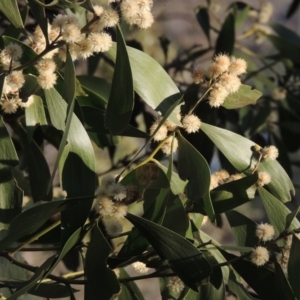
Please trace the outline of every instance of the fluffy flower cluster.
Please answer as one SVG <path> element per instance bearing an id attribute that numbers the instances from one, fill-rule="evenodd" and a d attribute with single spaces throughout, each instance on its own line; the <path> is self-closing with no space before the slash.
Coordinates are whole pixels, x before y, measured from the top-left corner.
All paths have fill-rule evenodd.
<path id="1" fill-rule="evenodd" d="M 268 147 L 265 147 L 261 150 L 262 156 L 263 159 L 276 160 L 279 154 L 279 152 L 277 148 L 278 147 L 276 147 L 272 145 Z"/>
<path id="2" fill-rule="evenodd" d="M 19 60 L 21 59 L 23 54 L 23 50 L 21 46 L 15 43 L 9 43 L 0 53 L 0 61 L 2 66 L 4 70 L 8 70 L 9 72 L 5 78 L 2 97 L 0 103 L 1 109 L 7 114 L 11 114 L 16 112 L 19 107 L 26 107 L 30 106 L 33 102 L 33 97 L 30 97 L 27 102 L 23 102 L 19 97 L 19 91 L 23 86 L 25 82 L 25 78 L 22 71 L 11 71 L 11 69 L 19 66 L 20 64 Z"/>
<path id="3" fill-rule="evenodd" d="M 220 55 L 216 56 L 214 60 L 209 69 L 209 72 L 212 80 L 211 89 L 208 99 L 211 107 L 218 107 L 222 105 L 229 94 L 234 93 L 240 88 L 241 82 L 239 76 L 246 72 L 247 64 L 245 60 L 240 58 L 234 59 L 230 59 L 225 53 Z"/>
<path id="4" fill-rule="evenodd" d="M 260 266 L 264 265 L 269 259 L 269 253 L 266 247 L 259 246 L 254 249 L 253 250 L 251 254 L 251 260 L 255 265 Z"/>
<path id="5" fill-rule="evenodd" d="M 172 136 L 168 136 L 168 132 L 173 132 L 177 127 L 174 123 L 168 120 L 167 120 L 160 126 L 158 130 L 157 129 L 160 123 L 162 118 L 158 118 L 152 125 L 150 128 L 150 135 L 154 135 L 153 139 L 156 141 L 161 141 L 165 140 L 163 145 L 161 149 L 164 153 L 168 155 L 171 153 L 172 148 L 175 153 L 178 147 L 178 140 L 177 138 Z M 172 142 L 173 144 L 173 149 L 172 146 Z"/>
<path id="6" fill-rule="evenodd" d="M 182 292 L 185 286 L 181 279 L 179 277 L 175 276 L 171 277 L 169 277 L 167 281 L 167 286 L 171 292 L 178 293 Z"/>
<path id="7" fill-rule="evenodd" d="M 226 170 L 222 169 L 212 174 L 211 175 L 210 190 L 211 190 L 219 186 L 220 185 L 237 180 L 241 179 L 243 176 L 243 175 L 239 173 L 230 175 Z"/>
<path id="8" fill-rule="evenodd" d="M 262 223 L 262 224 L 257 225 L 256 231 L 256 235 L 261 241 L 265 242 L 273 239 L 275 232 L 274 227 L 271 225 L 266 223 Z"/>
<path id="9" fill-rule="evenodd" d="M 257 186 L 261 187 L 270 183 L 271 181 L 271 177 L 269 173 L 262 171 L 263 172 L 258 172 L 258 179 L 256 185 L 257 183 Z"/>
<path id="10" fill-rule="evenodd" d="M 151 9 L 153 5 L 153 1 L 151 0 L 124 0 L 120 2 L 120 7 L 122 15 L 122 16 L 126 22 L 132 25 L 136 25 L 141 28 L 145 29 L 151 26 L 154 21 L 153 14 L 152 16 Z"/>
<path id="11" fill-rule="evenodd" d="M 110 218 L 116 220 L 124 218 L 127 212 L 127 206 L 124 202 L 127 196 L 127 192 L 126 187 L 119 183 L 115 182 L 115 177 L 108 175 L 103 177 L 100 187 L 96 190 L 97 199 L 96 197 L 95 207 L 96 211 L 100 214 L 101 217 L 106 218 L 106 222 Z M 113 224 L 114 227 L 118 225 Z"/>
<path id="12" fill-rule="evenodd" d="M 142 274 L 146 273 L 150 270 L 149 269 L 146 265 L 145 263 L 141 262 L 138 261 L 138 262 L 133 263 L 132 265 L 136 272 Z"/>

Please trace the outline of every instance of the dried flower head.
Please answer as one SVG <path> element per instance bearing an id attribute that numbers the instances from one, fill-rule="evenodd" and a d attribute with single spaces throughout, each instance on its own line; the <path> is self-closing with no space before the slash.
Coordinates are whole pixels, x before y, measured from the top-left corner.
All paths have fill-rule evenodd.
<path id="1" fill-rule="evenodd" d="M 127 213 L 127 205 L 123 204 L 125 203 L 120 202 L 116 202 L 114 206 L 113 212 L 111 216 L 114 218 L 119 219 L 121 219 L 125 217 Z"/>
<path id="2" fill-rule="evenodd" d="M 210 186 L 209 190 L 210 189 L 211 190 L 217 187 L 218 187 L 219 183 L 219 179 L 217 175 L 215 173 L 211 175 Z"/>
<path id="3" fill-rule="evenodd" d="M 201 126 L 201 121 L 196 115 L 192 114 L 190 115 L 188 115 L 184 116 L 181 122 L 182 122 L 183 127 L 187 133 L 196 133 L 194 132 L 200 131 L 199 130 Z"/>
<path id="4" fill-rule="evenodd" d="M 171 277 L 169 277 L 167 281 L 167 286 L 170 290 L 171 291 L 175 293 L 179 293 L 183 290 L 185 286 L 181 279 L 179 277 L 175 276 Z"/>
<path id="5" fill-rule="evenodd" d="M 122 224 L 118 221 L 114 219 L 110 218 L 108 219 L 104 219 L 104 224 L 107 234 L 112 237 L 116 237 L 122 233 L 123 229 L 123 228 Z"/>
<path id="6" fill-rule="evenodd" d="M 255 265 L 260 266 L 264 265 L 269 259 L 269 253 L 266 247 L 259 246 L 254 249 L 253 250 L 251 254 L 251 260 Z"/>
<path id="7" fill-rule="evenodd" d="M 106 197 L 97 197 L 95 207 L 96 211 L 102 216 L 113 216 L 115 208 L 115 206 L 113 202 L 110 198 Z"/>
<path id="8" fill-rule="evenodd" d="M 218 184 L 222 184 L 226 183 L 226 182 L 230 175 L 229 174 L 225 169 L 222 169 L 218 171 L 213 174 L 217 177 L 218 181 Z"/>
<path id="9" fill-rule="evenodd" d="M 192 76 L 193 80 L 195 84 L 199 84 L 199 83 L 203 82 L 204 73 L 201 69 L 197 68 L 193 71 Z"/>
<path id="10" fill-rule="evenodd" d="M 265 242 L 266 241 L 272 240 L 274 236 L 275 232 L 274 227 L 271 225 L 266 223 L 262 223 L 262 224 L 257 225 L 256 232 L 256 236 L 261 240 Z"/>
<path id="11" fill-rule="evenodd" d="M 149 270 L 149 268 L 147 268 L 146 264 L 142 262 L 138 262 L 140 261 L 133 263 L 132 265 L 136 272 L 142 274 L 147 273 Z"/>
<path id="12" fill-rule="evenodd" d="M 81 40 L 82 39 L 81 34 L 80 28 L 77 25 L 73 24 L 68 24 L 68 23 L 64 25 L 62 29 L 62 39 L 66 41 L 68 43 L 75 43 Z"/>
<path id="13" fill-rule="evenodd" d="M 264 147 L 262 150 L 262 157 L 265 159 L 276 160 L 279 154 L 279 152 L 277 148 L 278 147 L 276 147 L 272 145 L 268 147 Z"/>
<path id="14" fill-rule="evenodd" d="M 108 192 L 111 197 L 113 197 L 114 200 L 121 201 L 126 198 L 127 192 L 126 187 L 119 183 L 114 183 L 108 186 Z"/>
<path id="15" fill-rule="evenodd" d="M 259 172 L 258 174 L 258 178 L 257 185 L 261 187 L 270 183 L 271 181 L 271 177 L 269 173 L 265 172 Z"/>
<path id="16" fill-rule="evenodd" d="M 101 180 L 101 186 L 108 188 L 108 187 L 116 182 L 115 177 L 112 175 L 108 174 L 108 175 L 103 176 Z"/>
<path id="17" fill-rule="evenodd" d="M 19 45 L 15 43 L 10 43 L 1 51 L 0 56 L 0 60 L 3 65 L 9 65 L 11 61 L 17 61 L 22 57 L 23 51 L 22 47 Z"/>
<path id="18" fill-rule="evenodd" d="M 173 139 L 173 136 L 169 136 L 165 141 L 161 149 L 163 153 L 168 154 L 166 155 L 170 155 L 172 148 L 171 150 L 172 146 L 172 142 L 173 144 L 173 153 L 177 151 L 178 145 L 178 140 L 175 136 Z"/>
<path id="19" fill-rule="evenodd" d="M 139 13 L 136 19 L 135 24 L 141 28 L 142 29 L 146 29 L 150 27 L 153 24 L 154 20 L 152 13 L 149 11 L 144 11 L 140 13 Z"/>

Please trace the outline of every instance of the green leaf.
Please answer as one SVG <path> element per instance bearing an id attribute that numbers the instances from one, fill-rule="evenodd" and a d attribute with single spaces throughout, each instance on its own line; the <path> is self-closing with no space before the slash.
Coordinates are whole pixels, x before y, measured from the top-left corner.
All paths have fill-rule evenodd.
<path id="1" fill-rule="evenodd" d="M 262 299 L 285 299 L 284 294 L 284 290 L 279 289 L 275 284 L 275 273 L 266 267 L 262 266 L 258 267 L 250 261 L 245 259 L 240 259 L 231 262 L 232 267 L 236 270 L 239 274 L 250 286 Z M 221 250 L 220 251 L 228 261 L 235 259 L 239 257 L 222 250 Z"/>
<path id="2" fill-rule="evenodd" d="M 181 193 L 184 193 L 185 185 L 186 187 L 186 182 L 180 179 L 179 175 L 177 173 L 173 172 L 172 173 L 172 174 L 170 182 L 170 187 L 173 194 L 177 195 Z M 155 161 L 155 164 L 167 174 L 168 168 L 167 168 L 157 161 Z"/>
<path id="3" fill-rule="evenodd" d="M 112 135 L 116 135 L 122 133 L 129 123 L 133 109 L 134 99 L 133 81 L 132 76 L 130 63 L 129 58 L 127 52 L 126 45 L 119 27 L 117 25 L 117 48 L 116 63 L 113 77 L 111 90 L 108 104 L 106 114 L 105 122 L 105 126 L 108 128 Z"/>
<path id="4" fill-rule="evenodd" d="M 177 87 L 170 77 L 160 65 L 153 58 L 139 50 L 129 47 L 126 48 L 129 56 L 130 64 L 132 72 L 134 89 L 147 104 L 152 108 L 161 112 L 162 116 L 164 116 L 168 110 L 177 100 L 181 98 L 181 95 Z M 177 118 L 177 114 L 180 110 L 179 105 L 171 114 L 168 119 L 180 126 L 182 126 Z M 114 44 L 106 54 L 114 61 L 116 56 L 116 45 Z"/>
<path id="5" fill-rule="evenodd" d="M 16 28 L 24 28 L 24 26 L 18 7 L 17 1 L 15 0 L 1 0 L 0 3 L 0 10 L 7 18 Z"/>
<path id="6" fill-rule="evenodd" d="M 201 285 L 199 290 L 200 298 L 198 298 L 202 300 L 209 299 L 220 300 L 224 300 L 225 298 L 225 291 L 224 282 L 222 285 L 219 289 L 217 289 L 209 282 L 206 284 Z"/>
<path id="7" fill-rule="evenodd" d="M 249 14 L 250 7 L 247 5 L 243 8 L 240 10 L 238 9 L 238 5 L 235 5 L 236 12 L 235 13 L 235 30 L 238 30 L 243 24 L 246 20 Z"/>
<path id="8" fill-rule="evenodd" d="M 257 298 L 253 298 L 248 292 L 242 283 L 238 281 L 234 272 L 232 271 L 230 271 L 230 273 L 228 283 L 228 287 L 230 291 L 234 293 L 237 298 L 237 300 L 254 300 Z"/>
<path id="9" fill-rule="evenodd" d="M 121 294 L 118 297 L 119 300 L 127 300 L 131 299 L 128 297 L 131 296 L 133 300 L 144 300 L 144 298 L 141 292 L 138 287 L 134 281 L 129 281 L 125 283 L 124 281 L 123 281 Z M 123 278 L 128 278 L 130 277 L 128 273 L 126 272 L 124 268 L 120 268 L 120 277 L 121 281 Z"/>
<path id="10" fill-rule="evenodd" d="M 61 162 L 62 174 L 62 186 L 64 190 L 66 190 L 69 197 L 77 197 L 89 195 L 93 195 L 96 188 L 95 163 L 94 151 L 89 137 L 77 116 L 73 114 L 69 115 L 73 112 L 70 108 L 66 124 L 65 126 L 67 104 L 53 87 L 53 89 L 45 90 L 45 96 L 52 124 L 58 129 L 65 131 L 65 139 L 67 135 L 66 132 L 69 127 L 68 138 L 68 144 L 64 147 L 63 158 Z M 86 202 L 75 208 L 62 213 L 62 225 L 65 229 L 63 232 L 65 241 L 80 227 L 85 223 L 91 208 L 92 200 L 87 200 Z M 64 137 L 61 142 L 64 146 Z"/>
<path id="11" fill-rule="evenodd" d="M 248 193 L 247 189 L 249 188 L 257 182 L 258 176 L 257 174 L 253 174 L 245 177 L 241 179 L 221 185 L 211 191 L 211 197 L 215 212 L 218 214 L 223 213 L 230 210 L 235 208 L 247 202 L 255 196 Z"/>
<path id="12" fill-rule="evenodd" d="M 284 291 L 284 299 L 287 300 L 294 300 L 296 299 L 291 287 L 291 286 L 284 273 L 281 266 L 280 265 L 277 261 L 275 261 L 275 265 L 276 287 L 281 290 Z"/>
<path id="13" fill-rule="evenodd" d="M 40 97 L 36 95 L 31 95 L 34 99 L 34 101 L 29 107 L 25 109 L 25 118 L 29 143 L 31 140 L 36 126 L 44 126 L 48 125 L 46 117 L 43 103 L 41 97 Z"/>
<path id="14" fill-rule="evenodd" d="M 35 287 L 36 283 L 41 279 L 46 271 L 51 265 L 56 255 L 53 255 L 47 259 L 36 271 L 35 273 L 30 280 L 29 280 L 21 287 L 16 290 L 16 292 L 11 295 L 7 300 L 13 300 L 18 299 L 18 297 L 24 294 L 30 290 Z"/>
<path id="15" fill-rule="evenodd" d="M 297 220 L 296 218 L 298 214 L 300 209 L 300 204 L 297 208 L 286 216 L 286 221 L 285 230 L 287 230 L 288 231 L 291 225 L 295 218 Z"/>
<path id="16" fill-rule="evenodd" d="M 76 198 L 68 200 L 58 200 L 50 202 L 37 205 L 30 208 L 15 217 L 12 221 L 9 227 L 8 231 L 6 235 L 1 241 L 0 246 L 0 250 L 8 248 L 12 243 L 17 241 L 21 238 L 31 234 L 38 230 L 50 217 L 59 212 L 71 207 L 78 206 L 83 203 L 94 198 L 94 195 L 89 197 Z"/>
<path id="17" fill-rule="evenodd" d="M 198 290 L 202 280 L 208 277 L 212 273 L 212 268 L 202 253 L 183 237 L 170 230 L 145 219 L 129 214 L 127 214 L 126 218 L 135 225 L 138 230 L 148 239 L 152 246 L 161 258 L 168 260 L 171 268 L 181 279 L 189 287 L 196 291 Z"/>
<path id="18" fill-rule="evenodd" d="M 285 229 L 286 225 L 286 219 L 289 214 L 290 214 L 290 210 L 281 202 L 265 189 L 260 187 L 259 186 L 258 191 L 270 222 L 274 227 L 275 231 L 275 235 L 277 236 Z M 295 218 L 294 218 L 290 225 L 290 230 L 300 228 L 300 222 Z"/>
<path id="19" fill-rule="evenodd" d="M 104 104 L 107 104 L 108 101 L 111 88 L 111 84 L 109 84 L 105 79 L 94 77 L 96 76 L 82 75 L 78 75 L 77 78 L 82 86 L 84 90 L 90 91 L 99 96 Z"/>
<path id="20" fill-rule="evenodd" d="M 23 193 L 19 188 L 12 174 L 12 168 L 18 165 L 18 159 L 17 154 L 10 137 L 3 122 L 0 116 L 0 229 L 7 229 L 8 225 L 15 216 L 21 212 Z"/>
<path id="21" fill-rule="evenodd" d="M 253 158 L 253 154 L 252 147 L 256 144 L 248 139 L 230 131 L 206 124 L 202 122 L 201 128 L 208 137 L 213 141 L 216 146 L 239 172 L 243 172 L 246 174 L 250 174 L 256 162 Z M 264 171 L 270 174 L 272 178 L 271 182 L 267 185 L 273 195 L 283 202 L 290 201 L 291 197 L 290 192 L 295 193 L 293 185 L 290 179 L 284 170 L 277 161 L 264 160 L 259 163 L 258 171 Z"/>
<path id="22" fill-rule="evenodd" d="M 227 96 L 222 106 L 226 108 L 227 109 L 234 109 L 243 107 L 252 104 L 256 104 L 257 100 L 262 96 L 261 92 L 255 89 L 252 89 L 250 86 L 246 85 L 241 85 L 238 91 Z"/>
<path id="23" fill-rule="evenodd" d="M 250 219 L 240 213 L 236 211 L 230 211 L 225 213 L 228 220 L 235 240 L 237 245 L 240 246 L 253 247 L 257 244 L 258 240 L 255 233 L 257 224 Z"/>
<path id="24" fill-rule="evenodd" d="M 222 26 L 221 30 L 219 34 L 216 42 L 215 55 L 217 55 L 221 53 L 224 53 L 230 56 L 233 52 L 235 40 L 235 24 L 234 15 L 231 13 L 229 13 Z"/>
<path id="25" fill-rule="evenodd" d="M 288 273 L 288 279 L 290 284 L 297 299 L 299 299 L 300 297 L 299 273 L 300 261 L 299 250 L 300 252 L 300 241 L 296 235 L 293 235 L 293 238 L 291 247 L 289 255 L 288 266 L 287 265 Z"/>
<path id="26" fill-rule="evenodd" d="M 86 106 L 81 106 L 81 109 L 84 116 L 85 123 L 87 126 L 87 131 L 90 132 L 94 132 L 100 134 L 109 134 L 109 130 L 105 127 L 104 122 L 105 124 L 105 111 L 94 107 Z M 126 128 L 124 130 L 121 135 L 124 136 L 128 136 L 140 138 L 149 138 L 149 135 L 147 133 L 140 130 L 136 128 L 129 124 L 128 124 Z"/>
<path id="27" fill-rule="evenodd" d="M 43 278 L 47 277 L 54 269 L 57 265 L 65 256 L 79 241 L 81 236 L 81 227 L 74 232 L 66 242 L 62 248 L 62 249 L 59 254 L 54 261 L 51 266 L 43 276 Z M 63 231 L 63 228 L 62 229 Z"/>
<path id="28" fill-rule="evenodd" d="M 199 23 L 207 38 L 209 43 L 210 43 L 210 23 L 208 10 L 206 7 L 202 7 L 200 6 L 196 8 L 195 11 L 198 22 Z"/>
<path id="29" fill-rule="evenodd" d="M 70 108 L 75 97 L 76 87 L 76 81 L 75 70 L 73 62 L 71 55 L 69 51 L 67 51 L 67 56 L 65 65 L 64 80 L 64 98 L 67 102 L 69 107 Z"/>
<path id="30" fill-rule="evenodd" d="M 211 202 L 209 190 L 211 176 L 209 167 L 206 161 L 200 153 L 180 134 L 178 134 L 178 171 L 179 175 L 182 180 L 188 180 L 186 188 L 187 197 L 193 202 L 197 204 L 204 209 L 206 213 L 209 217 L 213 223 L 215 219 L 215 215 L 213 206 Z"/>
<path id="31" fill-rule="evenodd" d="M 87 288 L 92 300 L 98 300 L 100 295 L 102 300 L 109 300 L 120 291 L 120 286 L 115 273 L 107 267 L 106 261 L 109 255 L 112 250 L 110 246 L 104 237 L 97 225 L 93 230 L 91 237 L 91 241 L 88 248 L 86 255 L 85 266 L 85 273 L 87 280 L 86 290 Z"/>

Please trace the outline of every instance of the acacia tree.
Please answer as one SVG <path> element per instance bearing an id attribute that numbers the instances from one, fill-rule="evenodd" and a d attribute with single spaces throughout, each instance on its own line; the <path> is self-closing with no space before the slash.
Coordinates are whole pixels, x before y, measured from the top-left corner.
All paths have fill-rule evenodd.
<path id="1" fill-rule="evenodd" d="M 5 19 L 1 43 L 0 194 L 0 252 L 2 299 L 9 299 L 42 297 L 51 298 L 69 297 L 75 300 L 76 292 L 72 284 L 83 285 L 85 299 L 144 299 L 134 281 L 154 277 L 160 278 L 160 288 L 163 299 L 224 299 L 226 295 L 233 294 L 239 299 L 300 299 L 298 279 L 300 242 L 298 238 L 300 224 L 297 218 L 298 209 L 291 212 L 285 205 L 295 192 L 290 178 L 292 171 L 288 153 L 299 149 L 298 58 L 300 39 L 296 33 L 279 24 L 268 23 L 273 7 L 267 3 L 257 9 L 240 2 L 230 4 L 226 16 L 219 25 L 211 24 L 216 18 L 212 3 L 196 8 L 195 13 L 208 41 L 208 48 L 197 46 L 177 55 L 174 61 L 166 61 L 164 67 L 140 49 L 127 46 L 121 29 L 127 26 L 145 29 L 153 24 L 152 0 L 131 0 L 109 1 L 104 5 L 94 5 L 88 0 L 80 2 L 58 1 L 54 2 L 1 0 L 0 9 Z M 97 178 L 94 147 L 110 147 L 112 155 L 119 136 L 139 137 L 145 143 L 136 155 L 119 162 L 117 171 Z M 219 225 L 220 215 L 224 213 L 229 222 L 236 246 L 221 245 L 201 229 L 204 220 L 209 219 L 212 224 Z M 268 217 L 268 222 L 258 224 L 234 209 L 258 196 Z M 57 252 L 38 267 L 23 263 L 20 251 L 49 250 L 45 243 Z M 240 43 L 254 37 L 258 43 L 269 41 L 274 48 L 274 54 L 265 56 Z M 78 253 L 83 266 L 82 270 L 55 277 L 51 272 L 62 259 L 74 269 L 78 268 Z M 54 170 L 50 172 L 43 153 L 44 140 L 58 149 Z M 66 195 L 56 200 L 53 196 L 53 180 L 57 169 L 60 175 L 60 184 Z M 199 63 L 191 74 L 191 80 L 179 81 L 181 74 L 209 55 L 210 64 Z M 215 147 L 223 168 L 213 173 L 209 170 Z M 88 68 L 87 75 L 77 77 L 75 63 L 84 60 Z M 135 119 L 138 110 L 144 117 L 148 131 L 138 129 Z M 108 72 L 101 78 L 94 76 L 97 66 L 113 70 L 112 75 Z M 141 274 L 131 278 L 123 268 L 131 264 Z M 161 38 L 161 46 L 167 58 L 169 41 Z M 22 209 L 23 195 L 29 196 L 33 203 Z M 295 12 L 299 1 L 295 1 L 288 12 L 289 16 Z M 149 106 L 156 115 L 149 123 Z M 211 37 L 212 30 L 219 34 L 214 42 Z M 262 89 L 263 94 L 242 81 Z M 167 167 L 160 162 L 167 157 Z M 31 30 L 32 19 L 36 27 Z"/>

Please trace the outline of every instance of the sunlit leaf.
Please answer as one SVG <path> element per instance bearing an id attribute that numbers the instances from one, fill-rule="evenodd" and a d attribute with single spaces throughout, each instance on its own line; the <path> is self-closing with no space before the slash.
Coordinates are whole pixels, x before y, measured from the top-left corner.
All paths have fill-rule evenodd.
<path id="1" fill-rule="evenodd" d="M 253 154 L 252 147 L 256 144 L 248 139 L 230 131 L 203 123 L 202 124 L 201 128 L 204 132 L 214 143 L 230 162 L 239 172 L 243 172 L 247 174 L 250 174 L 256 162 L 253 158 Z M 294 193 L 294 187 L 289 177 L 277 161 L 267 160 L 262 160 L 258 167 L 258 171 L 265 171 L 271 175 L 272 179 L 268 186 L 273 195 L 283 202 L 290 201 L 291 197 L 290 193 Z"/>
<path id="2" fill-rule="evenodd" d="M 266 211 L 268 217 L 271 225 L 272 224 L 274 226 L 275 230 L 275 234 L 278 235 L 285 229 L 286 225 L 286 218 L 291 212 L 287 207 L 270 193 L 265 189 L 260 187 L 258 190 L 259 193 Z M 290 225 L 290 229 L 296 229 L 300 228 L 300 222 L 295 218 L 294 218 Z"/>
<path id="3" fill-rule="evenodd" d="M 250 86 L 246 85 L 241 85 L 238 91 L 227 96 L 222 106 L 228 109 L 232 109 L 239 108 L 249 105 L 254 104 L 256 104 L 257 100 L 262 96 L 262 93 L 256 89 L 252 89 Z"/>
<path id="4" fill-rule="evenodd" d="M 0 3 L 0 10 L 7 18 L 16 28 L 24 28 L 24 25 L 19 11 L 18 4 L 16 0 L 1 0 Z"/>
<path id="5" fill-rule="evenodd" d="M 70 108 L 67 121 L 65 125 L 67 105 L 56 90 L 53 88 L 45 91 L 45 96 L 52 124 L 58 129 L 64 131 L 69 128 L 68 134 L 65 134 L 65 140 L 67 139 L 68 143 L 64 148 L 61 164 L 62 172 L 62 186 L 64 190 L 66 190 L 69 197 L 76 197 L 93 195 L 96 187 L 95 168 L 95 162 L 94 151 L 90 140 L 84 128 L 78 118 L 73 114 Z M 84 224 L 90 211 L 92 203 L 92 200 L 87 200 L 77 207 L 63 213 L 62 216 L 62 225 L 65 229 L 63 232 L 65 241 L 80 227 Z M 64 147 L 64 137 L 61 142 Z"/>
<path id="6" fill-rule="evenodd" d="M 161 66 L 155 60 L 145 53 L 136 49 L 129 47 L 127 47 L 133 79 L 134 89 L 149 106 L 161 112 L 163 117 L 171 105 L 181 98 L 181 95 L 177 87 L 173 81 Z M 181 123 L 177 120 L 177 115 L 181 108 L 177 107 L 172 113 L 169 118 L 172 121 L 181 127 Z M 115 61 L 116 53 L 116 44 L 114 44 L 106 54 Z"/>

